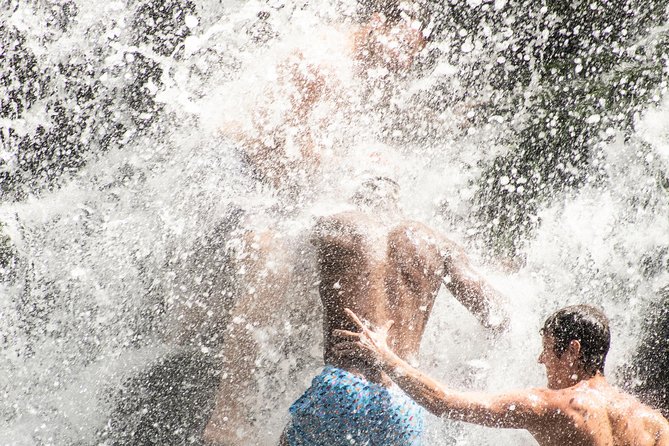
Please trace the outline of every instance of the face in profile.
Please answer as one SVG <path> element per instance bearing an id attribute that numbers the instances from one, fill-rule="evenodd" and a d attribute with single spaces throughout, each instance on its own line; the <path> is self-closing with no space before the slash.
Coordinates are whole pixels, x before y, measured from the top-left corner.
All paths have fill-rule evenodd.
<path id="1" fill-rule="evenodd" d="M 394 23 L 389 22 L 380 14 L 374 14 L 369 22 L 362 26 L 355 39 L 355 56 L 365 67 L 384 67 L 391 71 L 402 71 L 408 69 L 413 63 L 416 56 L 425 46 L 425 40 L 416 22 L 411 22 L 404 20 Z"/>
<path id="2" fill-rule="evenodd" d="M 563 362 L 565 362 L 554 352 L 555 342 L 552 336 L 544 335 L 542 343 L 543 347 L 542 351 L 538 359 L 539 363 L 545 366 L 547 378 L 547 387 L 550 389 L 559 389 L 567 387 L 570 385 L 566 376 L 562 376 L 565 374 L 566 366 Z"/>

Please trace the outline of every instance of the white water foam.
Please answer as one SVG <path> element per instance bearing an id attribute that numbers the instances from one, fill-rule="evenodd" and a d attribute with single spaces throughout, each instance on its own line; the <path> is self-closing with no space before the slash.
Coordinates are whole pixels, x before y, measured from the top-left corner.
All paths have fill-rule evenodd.
<path id="1" fill-rule="evenodd" d="M 265 3 L 230 1 L 223 4 L 202 1 L 188 23 L 192 30 L 180 59 L 155 54 L 150 48 L 133 46 L 126 38 L 133 10 L 123 3 L 77 3 L 80 12 L 69 31 L 49 36 L 43 24 L 47 11 L 39 4 L 19 7 L 9 21 L 28 35 L 28 45 L 46 66 L 55 66 L 109 44 L 108 54 L 93 66 L 107 87 L 123 84 L 112 70 L 125 68 L 130 51 L 142 54 L 163 68 L 160 87 L 148 82 L 144 91 L 164 107 L 159 119 L 138 135 L 129 134 L 118 148 L 91 154 L 87 165 L 56 190 L 38 193 L 19 202 L 0 204 L 0 218 L 21 260 L 17 276 L 1 286 L 0 331 L 3 335 L 0 388 L 5 405 L 0 411 L 2 444 L 31 445 L 99 444 L 109 440 L 102 435 L 118 407 L 118 392 L 132 379 L 181 348 L 173 342 L 170 310 L 180 299 L 187 300 L 204 270 L 181 267 L 196 255 L 193 246 L 236 207 L 244 208 L 254 228 L 280 231 L 308 261 L 304 239 L 314 216 L 339 209 L 355 183 L 349 166 L 342 162 L 353 147 L 380 142 L 383 124 L 390 119 L 383 111 L 372 113 L 359 98 L 364 86 L 353 75 L 345 46 L 338 39 L 351 24 L 335 24 L 329 19 L 354 8 L 348 2 L 301 9 L 291 5 L 272 11 L 270 25 L 279 26 L 278 36 L 267 44 L 255 44 L 247 31 Z M 614 138 L 601 147 L 606 175 L 540 209 L 541 226 L 528 245 L 526 265 L 511 273 L 493 262 L 480 266 L 507 298 L 513 322 L 509 331 L 495 342 L 487 341 L 482 328 L 443 290 L 424 339 L 421 366 L 453 386 L 495 391 L 544 384 L 543 368 L 535 362 L 541 345 L 538 331 L 544 318 L 557 307 L 584 302 L 599 304 L 611 318 L 614 337 L 607 372 L 612 378 L 635 349 L 644 315 L 653 304 L 654 292 L 669 281 L 666 270 L 650 276 L 642 270 L 643 260 L 669 242 L 669 195 L 659 180 L 669 165 L 669 101 L 645 113 L 632 139 Z M 327 66 L 342 88 L 341 94 L 322 106 L 319 116 L 329 118 L 325 128 L 309 123 L 326 148 L 321 176 L 310 184 L 298 179 L 299 195 L 285 196 L 255 181 L 241 161 L 235 144 L 221 135 L 219 122 L 236 119 L 249 126 L 255 104 L 262 103 L 280 118 L 285 109 L 257 85 L 271 84 L 273 68 L 296 48 L 302 48 L 305 58 Z M 493 123 L 464 134 L 444 119 L 442 137 L 427 138 L 428 143 L 398 147 L 405 161 L 400 178 L 403 204 L 408 214 L 448 233 L 465 246 L 477 264 L 484 257 L 466 221 L 482 165 L 507 148 L 491 143 L 498 128 Z M 274 444 L 287 417 L 288 403 L 302 391 L 319 365 L 319 333 L 311 342 L 279 350 L 280 336 L 300 331 L 298 319 L 277 330 L 257 328 L 256 338 L 264 344 L 256 401 L 261 444 Z M 483 429 L 430 417 L 427 445 L 535 444 L 526 433 Z M 305 265 L 295 277 L 295 296 L 316 294 L 313 265 Z M 402 93 L 429 88 L 432 80 L 430 74 L 394 85 Z M 45 120 L 45 110 L 38 102 L 21 124 L 28 129 Z M 200 350 L 215 357 L 216 348 L 202 344 Z M 440 69 L 435 76 L 457 76 L 455 71 Z M 413 113 L 409 105 L 395 109 L 397 113 Z M 442 203 L 447 203 L 449 216 L 444 218 Z M 319 329 L 318 319 L 307 325 Z"/>

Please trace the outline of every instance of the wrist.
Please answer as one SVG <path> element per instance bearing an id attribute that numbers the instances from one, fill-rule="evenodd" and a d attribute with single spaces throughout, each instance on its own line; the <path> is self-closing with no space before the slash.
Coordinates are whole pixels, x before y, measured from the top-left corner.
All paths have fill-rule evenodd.
<path id="1" fill-rule="evenodd" d="M 391 376 L 395 376 L 398 374 L 402 374 L 402 369 L 405 362 L 392 351 L 386 351 L 381 358 L 381 367 L 384 372 Z"/>

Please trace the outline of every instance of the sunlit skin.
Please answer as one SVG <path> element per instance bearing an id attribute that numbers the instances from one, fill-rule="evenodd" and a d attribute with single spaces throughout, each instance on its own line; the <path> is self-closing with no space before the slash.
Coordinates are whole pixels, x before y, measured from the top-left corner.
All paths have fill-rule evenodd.
<path id="1" fill-rule="evenodd" d="M 580 351 L 580 343 L 577 339 L 572 341 L 566 351 L 559 356 L 555 352 L 555 343 L 553 338 L 549 336 L 542 336 L 542 351 L 537 361 L 545 367 L 547 378 L 547 388 L 557 390 L 570 387 L 580 381 L 579 377 L 588 375 L 578 367 L 578 354 Z"/>
<path id="2" fill-rule="evenodd" d="M 436 415 L 489 427 L 527 429 L 541 446 L 669 446 L 669 423 L 659 412 L 643 405 L 631 396 L 621 392 L 610 385 L 602 373 L 586 373 L 579 360 L 581 346 L 579 340 L 572 340 L 565 351 L 559 356 L 553 349 L 553 338 L 544 335 L 543 349 L 538 361 L 545 366 L 549 387 L 529 389 L 497 394 L 454 391 L 439 383 L 410 365 L 394 352 L 388 344 L 388 333 L 392 326 L 392 321 L 372 331 L 355 313 L 347 309 L 347 314 L 359 332 L 343 330 L 335 332 L 340 341 L 336 347 L 338 354 L 345 357 L 354 357 L 377 365 L 412 398 Z"/>
<path id="3" fill-rule="evenodd" d="M 279 191 L 288 191 L 293 196 L 300 196 L 300 187 L 307 187 L 322 162 L 322 153 L 313 134 L 321 128 L 312 122 L 313 113 L 319 103 L 330 100 L 349 85 L 337 85 L 337 80 L 328 75 L 328 70 L 309 61 L 300 50 L 296 50 L 276 68 L 277 84 L 264 89 L 266 102 L 272 106 L 283 98 L 276 98 L 277 93 L 289 93 L 287 109 L 278 123 L 271 120 L 273 110 L 267 107 L 256 107 L 247 126 L 234 120 L 223 123 L 220 128 L 222 134 L 237 142 L 242 155 L 257 179 Z M 256 440 L 252 437 L 253 428 L 243 414 L 243 400 L 254 390 L 250 384 L 252 365 L 259 352 L 250 332 L 238 326 L 230 326 L 225 334 L 226 339 L 234 336 L 237 341 L 225 343 L 221 352 L 227 373 L 221 380 L 213 411 L 203 435 L 205 442 L 213 444 L 255 444 Z M 356 67 L 356 73 L 363 77 L 366 69 L 383 67 L 394 73 L 409 70 L 415 57 L 424 46 L 422 35 L 415 25 L 404 21 L 392 24 L 378 14 L 374 14 L 368 22 L 358 25 L 352 30 L 348 44 L 349 54 Z M 241 317 L 263 326 L 282 323 L 276 319 L 282 314 L 275 308 L 282 308 L 287 297 L 275 291 L 276 283 L 289 283 L 293 278 L 287 265 L 264 286 L 248 278 L 258 277 L 266 268 L 265 259 L 285 256 L 280 250 L 288 249 L 271 240 L 273 236 L 268 232 L 259 237 L 257 261 L 250 258 L 241 265 L 247 272 L 245 286 L 257 290 L 254 294 L 241 293 L 236 299 L 235 307 L 231 310 L 230 319 Z M 416 331 L 412 330 L 402 339 L 407 345 L 401 349 L 415 349 L 424 324 L 421 317 L 416 316 Z M 417 285 L 430 290 L 422 291 L 425 305 L 431 308 L 431 300 L 440 283 L 436 275 L 428 285 Z M 482 305 L 467 297 L 464 290 L 458 294 L 482 315 L 487 309 Z M 383 268 L 384 260 L 380 258 L 373 268 Z M 385 236 L 379 239 L 380 246 L 385 247 L 388 242 Z M 359 249 L 363 251 L 369 249 L 369 239 Z M 399 320 L 404 309 L 391 314 Z M 327 275 L 335 266 L 323 269 L 322 275 Z M 372 223 L 360 220 L 360 229 Z M 328 226 L 327 219 L 322 219 L 319 227 Z M 370 273 L 380 281 L 382 277 L 377 272 Z M 377 370 L 373 373 L 378 380 L 382 379 Z M 397 225 L 394 231 L 399 232 L 403 226 Z M 416 308 L 420 306 L 417 301 L 412 304 Z M 334 100 L 339 105 L 346 102 Z M 288 157 L 290 149 L 295 153 Z M 330 317 L 336 327 L 340 326 Z"/>
<path id="4" fill-rule="evenodd" d="M 505 327 L 506 320 L 491 321 L 491 308 L 499 304 L 497 294 L 471 265 L 462 248 L 421 223 L 405 220 L 391 197 L 375 195 L 384 191 L 386 180 L 379 180 L 379 184 L 363 184 L 361 193 L 355 195 L 362 209 L 321 218 L 316 224 L 312 241 L 317 250 L 320 275 L 320 296 L 323 307 L 324 359 L 325 363 L 364 377 L 369 381 L 390 386 L 390 379 L 380 367 L 355 357 L 344 357 L 336 353 L 334 334 L 338 329 L 355 329 L 344 308 L 352 308 L 375 324 L 383 324 L 392 319 L 397 322 L 388 333 L 388 341 L 400 357 L 407 360 L 417 355 L 422 337 L 436 297 L 444 278 L 450 276 L 447 289 L 486 326 L 499 330 Z M 282 439 L 282 445 L 288 444 Z"/>

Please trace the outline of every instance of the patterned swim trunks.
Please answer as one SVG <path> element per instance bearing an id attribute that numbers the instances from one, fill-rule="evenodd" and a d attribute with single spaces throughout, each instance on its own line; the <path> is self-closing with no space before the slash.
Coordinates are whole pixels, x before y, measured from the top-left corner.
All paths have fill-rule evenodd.
<path id="1" fill-rule="evenodd" d="M 321 373 L 314 378 L 311 387 L 289 408 L 292 418 L 287 427 L 285 433 L 289 446 L 391 446 L 419 446 L 423 423 L 424 410 L 399 389 L 395 386 L 389 388 L 370 382 L 359 376 L 331 366 L 326 366 Z"/>

